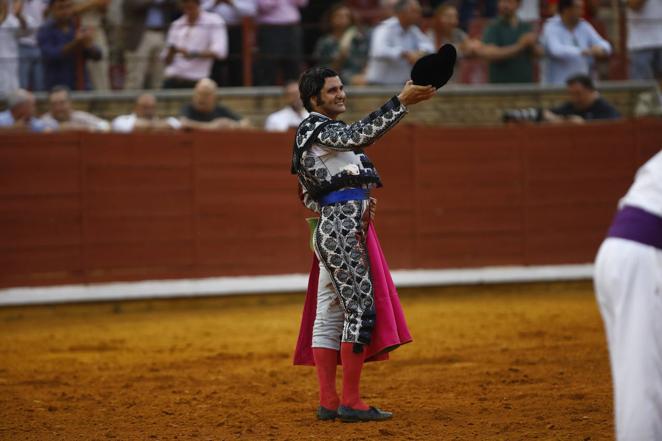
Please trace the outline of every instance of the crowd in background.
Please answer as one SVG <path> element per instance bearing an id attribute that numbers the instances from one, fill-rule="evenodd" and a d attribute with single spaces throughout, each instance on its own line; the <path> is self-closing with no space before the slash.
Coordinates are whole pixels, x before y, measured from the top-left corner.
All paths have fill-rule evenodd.
<path id="1" fill-rule="evenodd" d="M 613 55 L 617 29 L 609 31 L 598 15 L 598 0 L 353 0 L 337 3 L 308 0 L 0 0 L 0 93 L 7 94 L 19 87 L 33 91 L 49 90 L 55 86 L 66 86 L 72 90 L 191 88 L 201 78 L 211 78 L 221 87 L 243 85 L 247 68 L 253 85 L 274 85 L 297 79 L 302 69 L 315 64 L 329 65 L 339 71 L 347 84 L 402 84 L 415 60 L 448 42 L 457 46 L 461 59 L 458 70 L 466 60 L 479 59 L 489 63 L 487 80 L 492 83 L 525 83 L 562 84 L 571 74 L 584 73 L 596 77 L 596 63 Z M 651 79 L 662 72 L 662 0 L 627 0 L 627 46 L 629 50 L 629 79 Z M 244 66 L 244 45 L 248 43 L 252 65 Z M 473 81 L 457 74 L 455 82 Z M 254 27 L 242 24 L 248 18 Z"/>
<path id="2" fill-rule="evenodd" d="M 488 65 L 486 80 L 491 83 L 534 83 L 564 85 L 569 77 L 581 74 L 593 80 L 606 74 L 599 72 L 598 65 L 613 55 L 615 35 L 608 35 L 598 18 L 599 0 L 349 0 L 337 3 L 311 0 L 0 0 L 0 92 L 10 105 L 29 102 L 27 91 L 49 91 L 51 107 L 54 96 L 67 95 L 69 90 L 154 89 L 195 88 L 195 96 L 219 86 L 242 86 L 248 76 L 254 85 L 290 85 L 306 67 L 320 63 L 338 71 L 346 85 L 400 85 L 408 79 L 411 67 L 419 58 L 446 43 L 454 44 L 460 55 L 453 82 L 466 82 L 465 66 L 478 60 Z M 662 78 L 662 0 L 627 0 L 627 40 L 630 79 Z M 199 128 L 185 112 L 168 126 Z M 293 107 L 287 116 L 286 106 L 281 118 L 297 120 L 304 112 Z M 241 121 L 237 114 L 218 115 L 225 121 Z M 245 64 L 246 44 L 253 63 Z M 45 128 L 56 127 L 45 115 Z M 227 124 L 211 119 L 203 124 Z"/>

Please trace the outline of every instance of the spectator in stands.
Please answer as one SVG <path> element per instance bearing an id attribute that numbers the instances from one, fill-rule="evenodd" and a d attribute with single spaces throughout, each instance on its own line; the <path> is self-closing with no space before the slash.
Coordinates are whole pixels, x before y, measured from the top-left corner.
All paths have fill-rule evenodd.
<path id="1" fill-rule="evenodd" d="M 165 53 L 165 62 L 166 66 L 164 88 L 192 88 L 201 79 L 208 77 L 214 60 L 226 58 L 228 49 L 227 40 L 227 31 L 225 23 L 219 15 L 201 10 L 200 0 L 180 0 L 184 15 L 173 22 L 168 32 Z"/>
<path id="2" fill-rule="evenodd" d="M 302 40 L 300 24 L 301 16 L 299 9 L 307 5 L 308 0 L 257 0 L 258 7 L 256 20 L 258 24 L 257 41 L 259 56 L 256 66 L 255 78 L 257 85 L 275 85 L 279 78 L 283 83 L 292 80 L 298 79 L 301 70 L 302 52 Z"/>
<path id="3" fill-rule="evenodd" d="M 42 132 L 47 131 L 46 126 L 41 120 L 35 117 L 35 100 L 33 95 L 29 92 L 23 89 L 17 89 L 8 96 L 8 109 L 0 113 L 0 129 L 26 130 L 33 132 Z"/>
<path id="4" fill-rule="evenodd" d="M 177 9 L 176 0 L 123 0 L 123 37 L 124 41 L 126 74 L 125 89 L 131 90 L 147 88 L 152 89 L 159 89 L 163 82 L 163 64 L 161 55 L 165 48 L 166 32 Z"/>
<path id="5" fill-rule="evenodd" d="M 325 13 L 324 26 L 328 32 L 317 41 L 313 56 L 320 65 L 331 68 L 340 74 L 341 78 L 345 84 L 353 84 L 360 85 L 365 84 L 365 70 L 369 47 L 369 38 L 355 25 L 351 9 L 343 4 L 335 4 Z"/>
<path id="6" fill-rule="evenodd" d="M 417 24 L 421 19 L 421 6 L 417 0 L 399 0 L 394 4 L 395 16 L 387 19 L 378 25 L 373 31 L 366 76 L 367 82 L 372 84 L 401 85 L 409 79 L 411 67 L 422 56 L 435 50 L 432 42 L 420 29 Z"/>
<path id="7" fill-rule="evenodd" d="M 544 61 L 542 76 L 543 83 L 550 84 L 564 84 L 567 78 L 576 74 L 581 73 L 593 76 L 593 68 L 596 58 L 607 58 L 611 53 L 611 45 L 597 33 L 595 29 L 586 21 L 582 18 L 583 8 L 583 0 L 559 0 L 558 7 L 558 14 L 548 20 L 544 25 L 541 38 L 546 57 Z"/>
<path id="8" fill-rule="evenodd" d="M 40 50 L 37 41 L 37 30 L 43 24 L 46 7 L 46 0 L 23 0 L 22 5 L 23 14 L 28 22 L 28 31 L 19 39 L 19 77 L 20 87 L 34 91 L 41 91 L 45 89 L 43 67 Z M 17 7 L 20 2 L 16 1 L 13 7 Z"/>
<path id="9" fill-rule="evenodd" d="M 568 121 L 576 123 L 583 123 L 587 121 L 595 120 L 616 119 L 621 117 L 620 113 L 609 103 L 602 97 L 596 89 L 591 78 L 583 73 L 569 77 L 566 81 L 567 87 L 568 101 L 563 104 L 544 113 L 544 120 L 551 122 L 557 122 Z"/>
<path id="10" fill-rule="evenodd" d="M 87 112 L 77 110 L 73 110 L 68 88 L 65 86 L 56 86 L 49 92 L 49 112 L 42 116 L 42 120 L 47 127 L 52 130 L 80 130 L 96 132 L 106 132 L 110 130 L 110 123 Z"/>
<path id="11" fill-rule="evenodd" d="M 476 10 L 479 9 L 479 13 L 481 17 L 492 18 L 496 16 L 498 11 L 497 0 L 484 0 L 480 1 L 476 0 L 461 0 L 459 3 L 459 16 L 460 28 L 467 32 L 469 31 L 471 22 L 476 14 Z"/>
<path id="12" fill-rule="evenodd" d="M 297 81 L 290 81 L 285 86 L 283 90 L 283 98 L 286 103 L 285 107 L 269 115 L 265 122 L 265 130 L 270 131 L 286 131 L 292 128 L 297 128 L 303 119 L 307 117 L 308 113 L 305 109 L 301 100 Z"/>
<path id="13" fill-rule="evenodd" d="M 247 119 L 243 118 L 224 106 L 217 104 L 217 85 L 213 80 L 205 78 L 201 80 L 196 84 L 191 103 L 185 106 L 182 110 L 180 120 L 183 129 L 200 130 L 210 130 L 229 129 L 246 128 L 250 127 L 250 123 Z"/>
<path id="14" fill-rule="evenodd" d="M 139 131 L 150 131 L 179 129 L 181 125 L 178 119 L 171 117 L 163 119 L 158 117 L 156 113 L 157 105 L 156 96 L 146 93 L 140 95 L 135 102 L 134 112 L 128 115 L 121 115 L 117 117 L 112 121 L 111 126 L 113 132 L 128 133 Z"/>
<path id="15" fill-rule="evenodd" d="M 237 87 L 243 85 L 243 74 L 242 51 L 243 41 L 242 22 L 245 17 L 255 17 L 257 10 L 257 0 L 205 0 L 203 3 L 203 8 L 210 12 L 216 13 L 224 19 L 228 28 L 228 57 L 223 60 L 216 60 L 213 65 L 211 77 L 220 85 Z"/>
<path id="16" fill-rule="evenodd" d="M 468 37 L 466 33 L 459 28 L 458 9 L 453 5 L 448 3 L 444 3 L 436 8 L 431 26 L 427 34 L 434 44 L 435 48 L 439 48 L 445 44 L 452 44 L 457 49 L 458 59 L 455 65 L 455 72 L 459 70 L 462 58 L 468 58 L 474 56 L 481 45 L 479 41 Z"/>
<path id="17" fill-rule="evenodd" d="M 483 44 L 477 48 L 476 52 L 478 56 L 490 62 L 489 67 L 489 83 L 530 83 L 534 81 L 533 64 L 535 56 L 542 53 L 542 49 L 537 45 L 537 36 L 532 30 L 531 24 L 522 22 L 518 17 L 517 12 L 521 0 L 499 0 L 498 4 L 499 16 L 486 29 L 483 35 Z"/>
<path id="18" fill-rule="evenodd" d="M 102 54 L 92 41 L 92 30 L 88 28 L 77 28 L 73 16 L 70 0 L 50 0 L 49 10 L 52 17 L 39 29 L 37 37 L 41 52 L 44 65 L 45 86 L 50 89 L 58 85 L 64 85 L 71 89 L 77 89 L 79 85 L 85 89 L 89 88 L 86 70 L 83 66 L 79 69 L 79 63 L 88 58 L 99 59 Z M 81 79 L 78 74 L 79 70 L 83 73 Z"/>
<path id="19" fill-rule="evenodd" d="M 18 59 L 19 55 L 18 44 L 18 39 L 21 34 L 28 32 L 28 24 L 25 17 L 22 12 L 22 1 L 15 1 L 10 11 L 8 2 L 2 1 L 0 4 L 0 96 L 6 96 L 19 88 L 19 66 Z"/>
<path id="20" fill-rule="evenodd" d="M 521 0 L 520 6 L 517 11 L 518 18 L 524 22 L 529 23 L 533 25 L 537 24 L 541 17 L 540 6 L 540 0 Z"/>
<path id="21" fill-rule="evenodd" d="M 72 12 L 78 19 L 80 28 L 89 31 L 91 42 L 99 51 L 99 58 L 88 58 L 86 64 L 92 88 L 96 90 L 110 90 L 109 71 L 109 49 L 104 27 L 104 23 L 107 9 L 112 0 L 73 0 Z"/>
<path id="22" fill-rule="evenodd" d="M 662 83 L 662 0 L 627 0 L 627 12 L 628 38 L 627 43 L 630 61 L 630 78 L 640 80 L 651 80 L 656 78 Z"/>

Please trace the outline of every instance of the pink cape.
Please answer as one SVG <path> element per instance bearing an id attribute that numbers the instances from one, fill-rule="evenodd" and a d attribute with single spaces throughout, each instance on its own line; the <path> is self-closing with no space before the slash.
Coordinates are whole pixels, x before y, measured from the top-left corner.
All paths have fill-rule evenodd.
<path id="1" fill-rule="evenodd" d="M 376 321 L 372 336 L 372 342 L 363 350 L 367 361 L 388 360 L 388 352 L 402 345 L 412 341 L 396 289 L 393 282 L 373 225 L 370 223 L 367 235 L 367 245 L 370 261 L 370 267 L 374 291 L 376 311 Z M 300 331 L 294 356 L 294 365 L 314 365 L 312 346 L 312 332 L 316 314 L 318 282 L 319 272 L 318 259 L 314 255 L 301 322 Z"/>

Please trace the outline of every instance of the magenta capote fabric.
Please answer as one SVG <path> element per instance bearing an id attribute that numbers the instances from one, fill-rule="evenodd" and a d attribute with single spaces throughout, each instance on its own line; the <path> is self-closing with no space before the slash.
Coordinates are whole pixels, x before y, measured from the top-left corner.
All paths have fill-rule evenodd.
<path id="1" fill-rule="evenodd" d="M 371 344 L 366 347 L 364 351 L 367 361 L 388 360 L 388 352 L 403 344 L 411 342 L 412 338 L 408 329 L 404 313 L 385 258 L 372 223 L 370 223 L 366 239 L 370 262 L 376 309 L 376 323 L 373 331 Z M 316 314 L 317 293 L 319 272 L 318 259 L 314 254 L 313 259 L 297 344 L 294 356 L 294 365 L 315 365 L 312 350 L 312 332 Z"/>

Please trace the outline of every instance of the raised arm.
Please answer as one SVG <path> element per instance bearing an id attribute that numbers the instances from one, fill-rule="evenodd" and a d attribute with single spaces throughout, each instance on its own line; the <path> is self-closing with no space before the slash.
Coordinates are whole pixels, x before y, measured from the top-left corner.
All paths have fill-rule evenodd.
<path id="1" fill-rule="evenodd" d="M 399 122 L 405 115 L 407 110 L 397 97 L 393 97 L 386 103 L 377 110 L 361 120 L 350 125 L 347 125 L 340 121 L 335 121 L 328 124 L 321 130 L 317 137 L 317 142 L 322 145 L 333 150 L 346 151 L 352 151 L 370 145 Z"/>
<path id="2" fill-rule="evenodd" d="M 362 148 L 371 144 L 393 127 L 407 114 L 407 106 L 429 99 L 436 94 L 436 89 L 432 86 L 422 86 L 414 85 L 412 81 L 408 81 L 399 95 L 395 96 L 377 110 L 361 120 L 348 126 L 340 121 L 335 121 L 328 124 L 320 131 L 317 137 L 317 142 L 322 145 L 333 150 L 346 151 L 352 151 Z"/>

